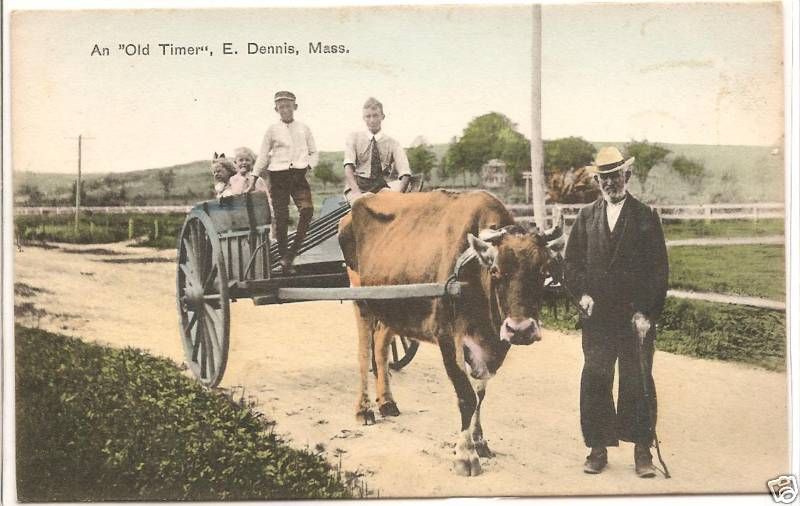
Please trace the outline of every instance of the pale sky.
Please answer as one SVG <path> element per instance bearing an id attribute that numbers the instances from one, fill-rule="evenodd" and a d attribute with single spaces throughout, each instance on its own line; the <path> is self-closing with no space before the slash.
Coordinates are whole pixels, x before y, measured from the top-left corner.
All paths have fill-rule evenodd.
<path id="1" fill-rule="evenodd" d="M 257 151 L 265 128 L 278 119 L 271 100 L 275 90 L 290 89 L 299 97 L 296 118 L 310 126 L 321 150 L 342 150 L 346 133 L 363 128 L 360 105 L 371 95 L 385 104 L 384 131 L 407 146 L 420 134 L 432 143 L 443 143 L 460 134 L 471 118 L 494 110 L 509 116 L 527 137 L 531 131 L 531 7 L 521 5 L 501 7 L 366 7 L 342 9 L 256 9 L 220 10 L 18 12 L 11 18 L 12 134 L 14 170 L 74 173 L 77 160 L 76 138 L 79 133 L 91 138 L 84 143 L 83 170 L 88 173 L 145 169 L 204 159 L 246 144 Z M 771 145 L 780 142 L 783 130 L 782 14 L 780 4 L 605 5 L 547 5 L 542 10 L 542 125 L 544 139 L 574 135 L 597 141 L 639 139 L 675 143 Z M 208 46 L 214 56 L 159 56 L 158 42 Z M 245 55 L 248 41 L 268 45 L 293 44 L 301 55 Z M 347 45 L 349 55 L 308 55 L 308 41 Z M 123 56 L 116 47 L 121 43 L 150 44 L 150 56 Z M 111 56 L 89 56 L 95 43 L 111 48 Z M 239 55 L 222 56 L 222 42 L 232 42 Z"/>

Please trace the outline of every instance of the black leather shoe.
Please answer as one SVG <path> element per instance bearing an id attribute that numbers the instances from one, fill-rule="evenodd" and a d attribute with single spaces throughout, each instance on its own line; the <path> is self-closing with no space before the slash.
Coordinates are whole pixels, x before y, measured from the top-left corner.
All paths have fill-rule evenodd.
<path id="1" fill-rule="evenodd" d="M 586 458 L 584 465 L 584 472 L 588 474 L 599 474 L 606 466 L 608 461 L 607 456 L 607 451 L 605 447 L 597 447 L 592 449 L 590 453 Z"/>
<path id="2" fill-rule="evenodd" d="M 642 478 L 653 478 L 656 474 L 656 470 L 652 462 L 652 456 L 648 446 L 636 444 L 634 449 L 635 471 L 637 475 Z"/>

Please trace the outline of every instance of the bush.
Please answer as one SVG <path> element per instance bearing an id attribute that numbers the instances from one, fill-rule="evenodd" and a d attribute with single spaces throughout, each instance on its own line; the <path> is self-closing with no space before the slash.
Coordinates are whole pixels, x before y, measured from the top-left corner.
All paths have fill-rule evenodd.
<path id="1" fill-rule="evenodd" d="M 668 297 L 660 320 L 656 348 L 662 351 L 703 358 L 738 361 L 760 366 L 773 370 L 785 370 L 786 319 L 784 313 L 770 310 Z M 565 309 L 563 299 L 556 314 L 548 305 L 542 308 L 541 315 L 545 327 L 562 331 L 574 331 L 578 318 L 576 308 Z"/>
<path id="2" fill-rule="evenodd" d="M 784 312 L 742 306 L 681 299 L 668 298 L 661 320 L 657 343 L 658 349 L 665 351 L 698 357 L 740 361 L 765 367 L 774 370 L 783 370 L 785 366 L 786 321 Z"/>
<path id="3" fill-rule="evenodd" d="M 135 349 L 117 350 L 84 343 L 76 339 L 17 326 L 16 331 L 16 403 L 18 497 L 21 501 L 174 500 L 235 500 L 348 497 L 348 490 L 320 455 L 290 448 L 272 431 L 272 426 L 260 415 L 242 407 L 222 395 L 206 390 L 180 373 L 172 362 L 155 358 Z"/>

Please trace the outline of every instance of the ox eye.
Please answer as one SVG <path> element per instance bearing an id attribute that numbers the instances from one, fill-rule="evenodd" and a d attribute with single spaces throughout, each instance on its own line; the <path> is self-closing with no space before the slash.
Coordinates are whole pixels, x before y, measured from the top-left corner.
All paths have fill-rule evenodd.
<path id="1" fill-rule="evenodd" d="M 496 279 L 501 279 L 502 275 L 498 267 L 494 265 L 490 267 L 489 272 L 492 277 Z"/>

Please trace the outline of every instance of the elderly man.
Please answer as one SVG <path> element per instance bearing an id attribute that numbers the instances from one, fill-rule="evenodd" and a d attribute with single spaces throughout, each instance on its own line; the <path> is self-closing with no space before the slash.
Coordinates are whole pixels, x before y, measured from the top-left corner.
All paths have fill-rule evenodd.
<path id="1" fill-rule="evenodd" d="M 580 417 L 584 442 L 591 450 L 584 464 L 584 472 L 592 474 L 600 473 L 607 464 L 607 446 L 617 446 L 619 440 L 635 443 L 634 458 L 636 475 L 651 478 L 655 475 L 650 448 L 653 443 L 656 418 L 656 401 L 652 370 L 656 323 L 663 308 L 668 282 L 668 262 L 664 237 L 657 213 L 627 192 L 633 158 L 625 160 L 616 147 L 605 147 L 598 152 L 592 170 L 603 197 L 581 210 L 571 230 L 565 254 L 566 284 L 579 300 L 584 313 L 582 333 L 584 364 L 581 378 Z M 612 394 L 615 363 L 619 360 L 619 388 L 616 410 Z M 645 386 L 650 395 L 645 396 Z"/>

